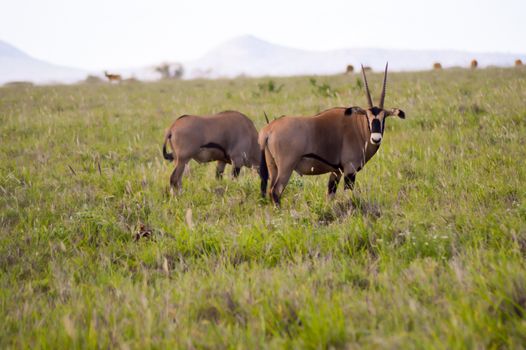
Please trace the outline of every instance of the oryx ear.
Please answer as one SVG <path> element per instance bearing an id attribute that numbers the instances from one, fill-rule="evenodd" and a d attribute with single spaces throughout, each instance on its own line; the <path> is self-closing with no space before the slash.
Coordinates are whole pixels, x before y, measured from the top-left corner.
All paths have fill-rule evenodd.
<path id="1" fill-rule="evenodd" d="M 395 108 L 394 109 L 386 110 L 387 114 L 385 115 L 390 116 L 397 116 L 402 119 L 405 119 L 405 112 L 402 110 Z"/>
<path id="2" fill-rule="evenodd" d="M 345 115 L 347 115 L 349 116 L 353 114 L 364 115 L 366 116 L 367 114 L 365 110 L 359 107 L 355 106 L 353 107 L 347 108 L 345 111 Z"/>

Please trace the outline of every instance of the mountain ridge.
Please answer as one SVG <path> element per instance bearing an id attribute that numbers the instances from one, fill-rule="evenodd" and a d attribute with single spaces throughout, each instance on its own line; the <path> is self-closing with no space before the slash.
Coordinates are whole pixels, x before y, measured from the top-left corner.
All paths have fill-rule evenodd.
<path id="1" fill-rule="evenodd" d="M 512 66 L 516 58 L 526 61 L 526 54 L 494 52 L 490 53 L 453 50 L 423 50 L 368 48 L 347 48 L 328 50 L 305 50 L 272 43 L 252 35 L 245 35 L 232 38 L 213 48 L 196 60 L 182 62 L 185 70 L 184 79 L 201 78 L 234 78 L 238 76 L 249 76 L 254 77 L 271 76 L 318 75 L 342 74 L 348 64 L 353 64 L 356 70 L 362 63 L 376 70 L 382 70 L 388 60 L 391 71 L 430 70 L 434 62 L 440 62 L 444 68 L 456 66 L 468 67 L 471 59 L 476 58 L 480 67 L 494 66 Z M 0 84 L 12 81 L 30 81 L 36 83 L 72 83 L 84 80 L 89 73 L 103 78 L 103 73 L 57 65 L 34 58 L 7 42 L 0 40 Z M 141 80 L 154 80 L 159 78 L 159 74 L 154 71 L 155 64 L 148 67 L 114 69 L 110 70 L 127 77 L 134 77 Z"/>
<path id="2" fill-rule="evenodd" d="M 376 70 L 381 70 L 388 60 L 392 71 L 426 70 L 431 68 L 434 62 L 440 62 L 444 68 L 456 66 L 468 67 L 471 59 L 476 58 L 479 62 L 480 67 L 493 65 L 504 66 L 512 66 L 515 59 L 520 58 L 524 60 L 526 54 L 508 53 L 474 52 L 455 50 L 416 50 L 372 48 L 346 48 L 322 51 L 298 49 L 270 43 L 256 37 L 248 35 L 234 38 L 216 47 L 200 58 L 186 63 L 190 77 L 207 77 L 212 78 L 225 77 L 230 78 L 240 75 L 256 76 L 277 75 L 283 76 L 298 75 L 333 74 L 342 73 L 348 64 L 352 64 L 356 68 L 362 63 Z"/>
<path id="3" fill-rule="evenodd" d="M 14 46 L 4 41 L 0 40 L 0 84 L 4 84 L 8 82 L 17 81 L 27 81 L 39 84 L 54 83 L 73 83 L 83 79 L 87 76 L 88 71 L 80 69 L 53 64 L 33 57 Z"/>

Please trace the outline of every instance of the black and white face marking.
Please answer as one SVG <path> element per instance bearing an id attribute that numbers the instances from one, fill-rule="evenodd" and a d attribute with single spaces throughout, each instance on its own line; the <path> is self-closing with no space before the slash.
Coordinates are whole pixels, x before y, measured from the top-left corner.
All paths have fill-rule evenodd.
<path id="1" fill-rule="evenodd" d="M 374 107 L 367 110 L 367 116 L 369 128 L 371 134 L 370 138 L 370 142 L 375 145 L 379 145 L 382 141 L 384 128 L 384 122 L 386 114 L 384 110 L 377 107 Z"/>

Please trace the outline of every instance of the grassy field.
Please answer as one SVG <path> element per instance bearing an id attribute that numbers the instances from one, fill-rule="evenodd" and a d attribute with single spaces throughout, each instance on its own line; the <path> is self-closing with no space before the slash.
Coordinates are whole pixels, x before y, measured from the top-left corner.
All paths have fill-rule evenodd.
<path id="1" fill-rule="evenodd" d="M 359 76 L 304 77 L 144 83 L 0 88 L 0 348 L 315 348 L 525 348 L 526 336 L 526 69 L 488 69 L 389 74 L 386 106 L 404 109 L 408 119 L 388 119 L 382 148 L 358 175 L 354 193 L 344 192 L 342 183 L 333 202 L 325 197 L 328 176 L 304 177 L 293 175 L 283 197 L 281 211 L 259 197 L 259 181 L 255 171 L 244 169 L 239 180 L 214 178 L 215 164 L 200 165 L 193 162 L 183 180 L 183 193 L 177 198 L 170 195 L 168 184 L 173 165 L 162 159 L 161 146 L 165 130 L 181 113 L 207 114 L 227 109 L 239 110 L 252 118 L 260 129 L 264 124 L 263 110 L 273 117 L 283 114 L 310 115 L 331 107 L 367 104 Z M 380 91 L 382 74 L 371 74 L 370 85 L 375 97 Z M 152 230 L 152 236 L 134 240 L 141 224 Z"/>

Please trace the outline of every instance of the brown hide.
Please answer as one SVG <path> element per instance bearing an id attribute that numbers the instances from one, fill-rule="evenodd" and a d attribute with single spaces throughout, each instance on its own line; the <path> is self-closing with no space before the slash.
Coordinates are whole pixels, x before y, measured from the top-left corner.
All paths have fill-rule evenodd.
<path id="1" fill-rule="evenodd" d="M 359 171 L 370 158 L 375 154 L 379 147 L 370 142 L 370 132 L 366 116 L 356 113 L 345 115 L 346 108 L 331 108 L 313 117 L 295 117 L 287 116 L 279 118 L 263 128 L 260 133 L 259 138 L 260 148 L 264 151 L 269 174 L 271 191 L 275 202 L 279 205 L 279 197 L 283 191 L 293 170 L 303 175 L 317 175 L 331 172 L 338 182 L 341 174 L 354 174 Z M 262 192 L 265 190 L 262 184 Z"/>
<path id="2" fill-rule="evenodd" d="M 272 122 L 260 131 L 258 141 L 261 151 L 261 164 L 260 168 L 261 184 L 261 195 L 265 196 L 268 182 L 270 178 L 270 192 L 275 205 L 280 206 L 280 198 L 291 175 L 294 170 L 303 175 L 316 175 L 326 173 L 331 173 L 328 186 L 328 193 L 331 197 L 335 193 L 342 174 L 345 174 L 345 189 L 352 189 L 356 174 L 377 151 L 381 143 L 385 127 L 385 119 L 389 116 L 397 116 L 404 119 L 406 114 L 400 109 L 384 109 L 384 103 L 386 94 L 388 63 L 386 63 L 382 88 L 378 106 L 373 105 L 365 71 L 367 67 L 361 66 L 368 106 L 367 110 L 359 107 L 343 108 L 332 108 L 312 117 L 298 117 L 284 116 Z"/>
<path id="3" fill-rule="evenodd" d="M 277 161 L 295 166 L 298 160 L 304 156 L 312 154 L 324 160 L 326 164 L 334 165 L 334 170 L 345 166 L 351 161 L 355 167 L 362 167 L 366 160 L 364 152 L 370 136 L 370 132 L 365 117 L 357 114 L 345 115 L 346 108 L 341 107 L 329 109 L 313 117 L 300 117 L 286 116 L 274 121 L 262 130 L 262 135 L 266 135 L 266 140 L 260 139 L 260 148 L 265 141 L 270 152 L 278 157 Z M 369 154 L 369 158 L 377 151 L 377 146 L 371 144 L 368 149 L 375 152 Z M 281 154 L 286 155 L 285 159 L 278 159 Z"/>
<path id="4" fill-rule="evenodd" d="M 115 81 L 120 82 L 122 79 L 121 75 L 117 74 L 111 74 L 105 71 L 104 73 L 106 77 L 109 81 L 110 82 Z"/>
<path id="5" fill-rule="evenodd" d="M 213 115 L 205 116 L 185 115 L 177 119 L 169 129 L 166 135 L 163 151 L 166 159 L 173 160 L 176 168 L 172 174 L 170 182 L 172 187 L 181 188 L 181 179 L 185 166 L 189 160 L 193 159 L 201 163 L 214 161 L 218 161 L 217 176 L 221 176 L 226 163 L 232 163 L 234 170 L 234 177 L 238 174 L 241 167 L 259 166 L 260 160 L 260 153 L 257 141 L 258 133 L 252 121 L 241 113 L 234 111 L 226 111 Z M 165 148 L 167 140 L 173 150 L 173 154 L 167 154 Z"/>

